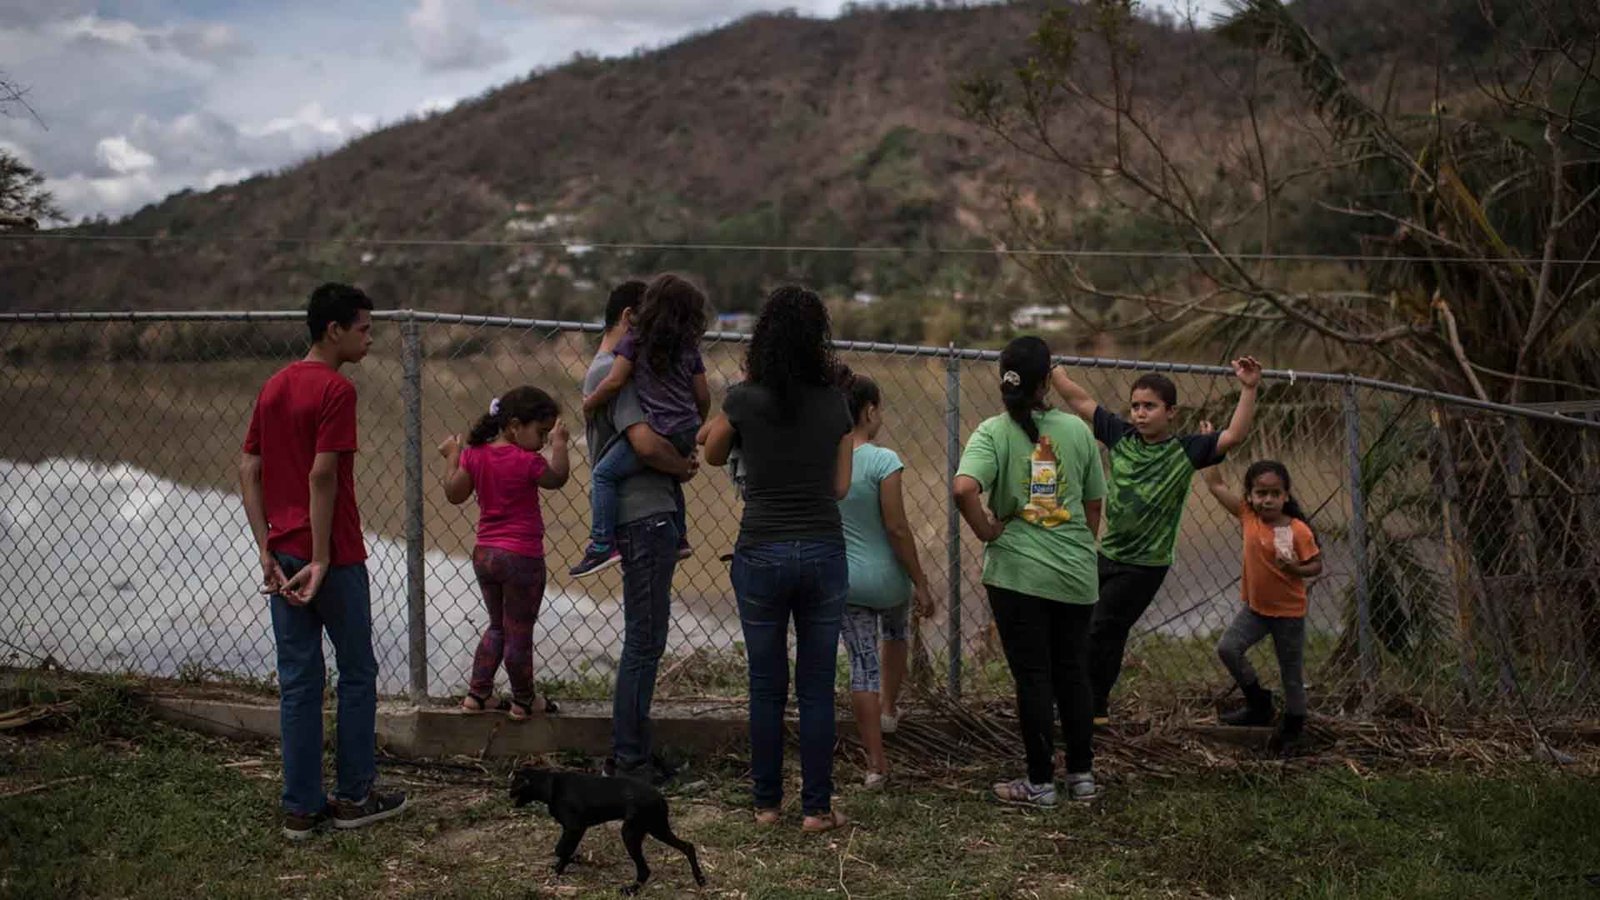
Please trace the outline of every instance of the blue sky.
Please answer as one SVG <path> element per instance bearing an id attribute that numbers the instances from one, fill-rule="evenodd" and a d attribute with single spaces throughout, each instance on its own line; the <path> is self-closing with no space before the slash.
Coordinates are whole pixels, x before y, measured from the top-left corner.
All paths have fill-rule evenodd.
<path id="1" fill-rule="evenodd" d="M 443 108 L 540 67 L 555 66 L 579 51 L 609 56 L 660 45 L 752 12 L 792 8 L 805 15 L 832 16 L 844 5 L 838 0 L 289 0 L 273 3 L 229 0 L 0 0 L 0 73 L 25 86 L 43 124 L 24 114 L 0 119 L 0 144 L 40 170 L 69 216 L 124 214 L 182 188 L 206 189 L 288 165 L 412 113 Z M 1218 8 L 1220 0 L 1203 0 L 1202 14 Z M 1164 0 L 1154 5 L 1177 9 L 1184 0 Z"/>

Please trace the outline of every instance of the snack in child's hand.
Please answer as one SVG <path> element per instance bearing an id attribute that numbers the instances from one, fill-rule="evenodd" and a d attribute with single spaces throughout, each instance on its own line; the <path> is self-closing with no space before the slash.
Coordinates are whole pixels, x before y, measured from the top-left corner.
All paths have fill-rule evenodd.
<path id="1" fill-rule="evenodd" d="M 1277 557 L 1286 562 L 1296 562 L 1293 543 L 1293 531 L 1290 525 L 1279 525 L 1273 529 L 1274 546 Z"/>

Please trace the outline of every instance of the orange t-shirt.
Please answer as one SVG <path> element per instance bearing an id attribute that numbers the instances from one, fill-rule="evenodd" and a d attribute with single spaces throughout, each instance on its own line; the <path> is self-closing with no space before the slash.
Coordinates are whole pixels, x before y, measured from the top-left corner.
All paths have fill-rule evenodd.
<path id="1" fill-rule="evenodd" d="M 1248 504 L 1243 503 L 1240 512 L 1243 536 L 1243 575 L 1241 583 L 1242 598 L 1248 607 L 1263 616 L 1285 618 L 1305 617 L 1307 610 L 1307 590 L 1305 580 L 1278 567 L 1275 561 L 1278 554 L 1275 530 L 1286 527 L 1290 530 L 1287 545 L 1298 563 L 1304 564 L 1321 554 L 1314 535 L 1307 523 L 1297 519 L 1287 519 L 1286 524 L 1275 527 L 1266 525 Z"/>

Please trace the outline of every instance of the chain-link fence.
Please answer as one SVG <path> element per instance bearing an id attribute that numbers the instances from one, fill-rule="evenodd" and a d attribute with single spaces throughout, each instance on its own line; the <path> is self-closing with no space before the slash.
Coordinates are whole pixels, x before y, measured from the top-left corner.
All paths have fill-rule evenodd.
<path id="1" fill-rule="evenodd" d="M 1311 590 L 1306 673 L 1314 707 L 1361 710 L 1375 697 L 1404 696 L 1442 713 L 1501 707 L 1568 715 L 1597 703 L 1593 669 L 1600 657 L 1600 424 L 1545 410 L 1515 410 L 1344 376 L 1269 371 L 1253 437 L 1223 468 L 1235 484 L 1251 459 L 1282 460 L 1323 547 L 1326 569 Z M 89 670 L 271 681 L 274 665 L 269 616 L 256 588 L 255 551 L 235 488 L 238 450 L 257 390 L 271 372 L 306 349 L 302 312 L 267 313 L 0 315 L 0 529 L 0 640 L 13 658 Z M 382 311 L 371 356 L 349 372 L 360 392 L 357 485 L 371 559 L 374 630 L 384 692 L 439 697 L 463 691 L 484 617 L 470 562 L 476 507 L 445 502 L 437 441 L 468 428 L 493 397 L 521 383 L 541 386 L 573 413 L 573 480 L 542 498 L 551 578 L 535 634 L 537 675 L 567 691 L 604 690 L 621 645 L 620 574 L 575 583 L 563 574 L 588 536 L 588 453 L 576 423 L 580 383 L 599 338 L 593 324 Z M 980 580 L 981 546 L 961 529 L 947 490 L 962 444 L 980 421 L 1001 411 L 993 352 L 841 342 L 840 358 L 882 385 L 886 426 L 879 440 L 904 458 L 906 504 L 940 610 L 915 632 L 918 677 L 971 695 L 1010 691 Z M 1240 529 L 1195 480 L 1170 576 L 1134 632 L 1115 703 L 1148 705 L 1219 698 L 1232 688 L 1213 647 L 1239 605 Z M 740 506 L 724 473 L 709 468 L 687 487 L 692 557 L 679 566 L 662 696 L 736 696 L 744 691 L 740 629 L 724 562 L 736 536 Z M 1120 409 L 1136 371 L 1166 370 L 1179 385 L 1182 429 L 1229 420 L 1238 387 L 1225 368 L 1071 358 L 1081 383 L 1106 405 Z M 706 363 L 715 397 L 739 378 L 743 336 L 708 336 Z M 1263 643 L 1259 670 L 1276 673 Z"/>

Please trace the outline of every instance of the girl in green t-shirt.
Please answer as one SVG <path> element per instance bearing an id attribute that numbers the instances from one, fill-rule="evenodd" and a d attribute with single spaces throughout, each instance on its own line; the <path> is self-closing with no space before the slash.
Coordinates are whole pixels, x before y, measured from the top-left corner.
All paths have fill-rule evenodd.
<path id="1" fill-rule="evenodd" d="M 1007 412 L 983 421 L 968 440 L 953 487 L 956 504 L 974 534 L 986 544 L 983 578 L 993 616 L 1016 687 L 1020 729 L 1025 744 L 1027 777 L 993 786 L 1003 801 L 1043 806 L 1055 805 L 1053 729 L 1058 708 L 1067 744 L 1067 793 L 1072 800 L 1090 800 L 1100 793 L 1092 774 L 1092 695 L 1087 667 L 1089 624 L 1097 593 L 1095 538 L 1106 488 L 1093 434 L 1078 417 L 1050 408 L 1043 402 L 1051 365 L 1050 350 L 1043 340 L 1032 336 L 1014 339 L 1001 354 L 1001 397 Z"/>

